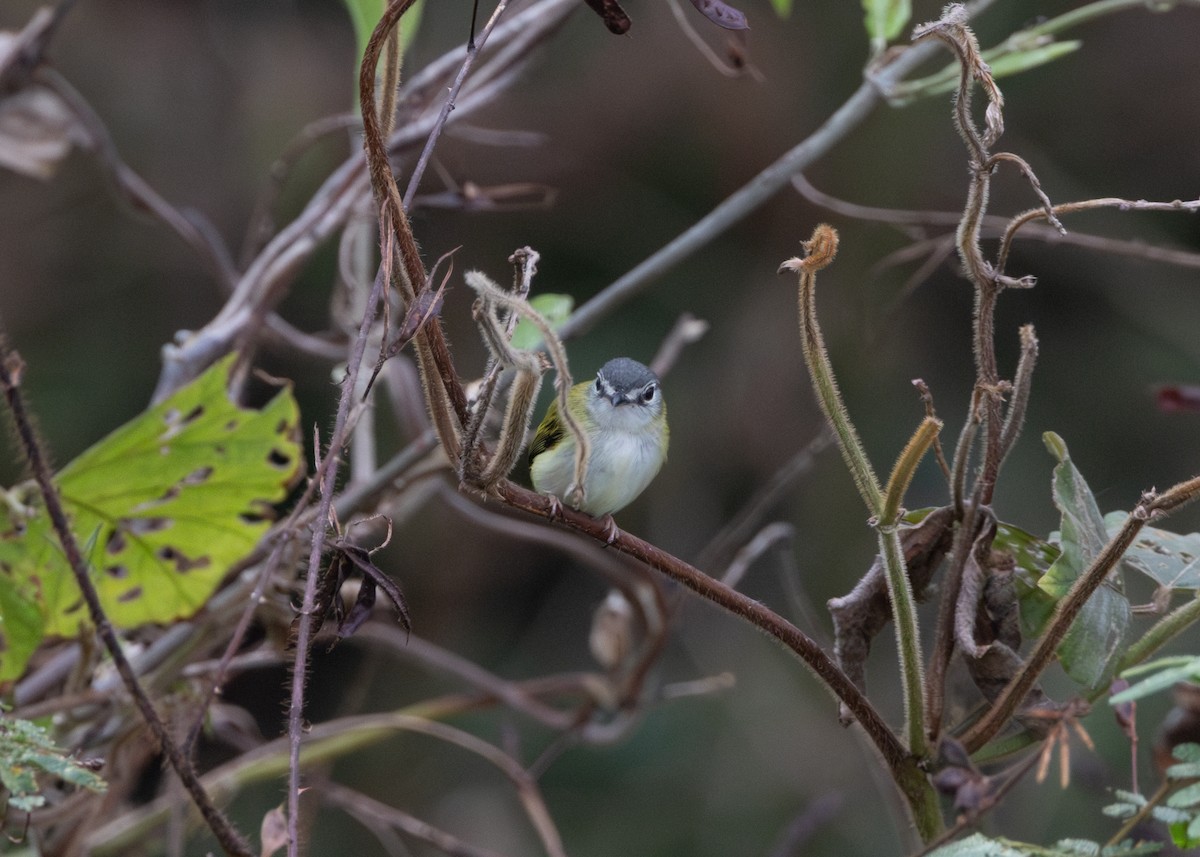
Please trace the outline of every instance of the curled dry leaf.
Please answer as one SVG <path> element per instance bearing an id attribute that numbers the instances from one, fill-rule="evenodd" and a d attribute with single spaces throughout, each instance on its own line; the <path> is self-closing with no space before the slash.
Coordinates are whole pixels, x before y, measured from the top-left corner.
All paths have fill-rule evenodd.
<path id="1" fill-rule="evenodd" d="M 865 690 L 865 664 L 872 640 L 891 620 L 892 612 L 881 558 L 877 556 L 868 571 L 848 595 L 827 602 L 835 626 L 835 656 L 841 668 L 857 687 Z M 914 596 L 921 598 L 931 579 L 952 544 L 954 511 L 950 506 L 933 510 L 918 524 L 901 532 L 901 543 Z"/>
<path id="2" fill-rule="evenodd" d="M 283 805 L 272 809 L 265 814 L 260 827 L 261 857 L 269 857 L 288 844 L 287 822 L 286 815 Z"/>
<path id="3" fill-rule="evenodd" d="M 985 639 L 980 643 L 977 638 L 977 625 L 988 624 L 983 608 L 983 592 L 985 585 L 990 582 L 986 571 L 996 530 L 995 516 L 989 512 L 980 529 L 964 567 L 956 605 L 954 626 L 956 643 L 968 658 L 979 658 L 985 654 L 991 643 L 990 636 L 985 628 Z"/>
<path id="4" fill-rule="evenodd" d="M 377 591 L 381 589 L 392 603 L 398 621 L 408 633 L 412 630 L 411 618 L 406 600 L 399 586 L 384 572 L 376 566 L 371 558 L 371 552 L 343 538 L 330 540 L 331 558 L 319 584 L 315 602 L 315 624 L 312 634 L 316 634 L 328 618 L 333 617 L 338 623 L 336 638 L 340 640 L 353 635 L 369 617 L 375 604 Z M 341 597 L 342 587 L 356 571 L 360 579 L 354 602 L 348 614 Z"/>

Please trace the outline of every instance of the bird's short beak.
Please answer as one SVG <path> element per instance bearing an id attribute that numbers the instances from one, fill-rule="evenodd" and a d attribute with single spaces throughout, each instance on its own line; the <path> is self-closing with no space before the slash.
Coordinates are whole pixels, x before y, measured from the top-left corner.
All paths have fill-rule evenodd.
<path id="1" fill-rule="evenodd" d="M 623 394 L 614 392 L 610 397 L 610 401 L 615 408 L 627 402 Z"/>

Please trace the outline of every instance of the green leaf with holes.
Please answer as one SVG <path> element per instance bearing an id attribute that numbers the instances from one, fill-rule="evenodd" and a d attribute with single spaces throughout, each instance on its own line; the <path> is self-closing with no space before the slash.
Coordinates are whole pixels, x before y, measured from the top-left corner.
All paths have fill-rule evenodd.
<path id="1" fill-rule="evenodd" d="M 298 408 L 289 388 L 284 388 L 260 410 L 245 409 L 230 401 L 226 392 L 234 357 L 230 356 L 174 395 L 118 429 L 70 463 L 55 478 L 75 536 L 85 554 L 103 608 L 112 624 L 125 629 L 148 623 L 163 623 L 189 616 L 203 606 L 233 565 L 252 551 L 269 526 L 273 504 L 282 501 L 303 465 L 298 439 Z M 6 639 L 17 627 L 10 623 L 10 605 L 36 604 L 40 610 L 44 635 L 72 636 L 89 623 L 80 591 L 41 505 L 25 526 L 0 533 L 0 575 L 8 578 L 0 588 L 0 607 L 4 608 L 0 677 L 14 675 L 25 640 Z M 27 614 L 17 610 L 11 615 L 29 624 Z"/>

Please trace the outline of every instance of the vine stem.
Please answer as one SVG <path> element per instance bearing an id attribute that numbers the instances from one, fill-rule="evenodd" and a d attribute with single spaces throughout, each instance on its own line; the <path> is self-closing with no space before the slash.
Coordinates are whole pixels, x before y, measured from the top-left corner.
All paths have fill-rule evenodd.
<path id="1" fill-rule="evenodd" d="M 88 565 L 81 552 L 52 479 L 50 469 L 25 407 L 20 387 L 24 364 L 17 352 L 4 348 L 0 358 L 0 381 L 25 455 L 44 501 L 50 521 L 85 601 L 92 624 L 107 649 L 122 680 L 144 720 L 207 824 L 225 852 L 236 857 L 253 857 L 249 844 L 212 802 L 197 776 L 189 759 L 184 755 L 159 716 L 126 657 L 88 573 Z"/>

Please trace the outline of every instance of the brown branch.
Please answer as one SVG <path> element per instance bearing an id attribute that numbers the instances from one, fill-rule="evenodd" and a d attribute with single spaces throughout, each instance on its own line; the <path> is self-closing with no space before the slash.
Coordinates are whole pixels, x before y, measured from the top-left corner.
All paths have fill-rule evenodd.
<path id="1" fill-rule="evenodd" d="M 207 824 L 226 853 L 240 857 L 253 857 L 249 844 L 212 802 L 198 779 L 189 759 L 181 752 L 137 678 L 108 619 L 88 572 L 88 565 L 81 552 L 52 479 L 49 466 L 26 410 L 20 387 L 24 364 L 19 355 L 5 346 L 0 351 L 0 380 L 24 453 L 44 501 L 50 521 L 87 606 L 90 619 L 111 657 L 118 673 L 144 720 Z"/>
<path id="2" fill-rule="evenodd" d="M 906 773 L 911 761 L 909 754 L 869 701 L 819 645 L 796 627 L 759 602 L 740 593 L 672 555 L 626 532 L 618 531 L 610 549 L 632 557 L 690 589 L 706 600 L 750 623 L 794 653 L 835 697 L 847 706 L 861 725 L 892 771 Z M 543 518 L 561 520 L 565 525 L 602 543 L 609 542 L 609 528 L 605 522 L 559 504 L 557 510 L 548 498 L 508 481 L 496 485 L 496 494 L 509 505 Z"/>

